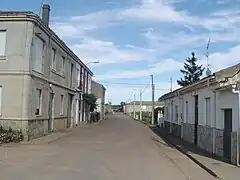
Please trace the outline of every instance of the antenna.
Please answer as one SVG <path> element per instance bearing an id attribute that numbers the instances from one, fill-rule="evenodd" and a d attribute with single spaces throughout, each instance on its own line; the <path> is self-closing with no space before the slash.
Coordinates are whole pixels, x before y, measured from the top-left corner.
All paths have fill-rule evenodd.
<path id="1" fill-rule="evenodd" d="M 42 11 L 42 8 L 44 1 L 45 0 L 41 0 L 40 10 L 39 11 L 38 15 L 40 16 Z"/>
<path id="2" fill-rule="evenodd" d="M 209 38 L 206 49 L 206 55 L 207 65 L 206 76 L 210 76 L 211 74 L 211 70 L 208 68 L 210 67 L 209 60 L 209 50 L 210 42 L 210 38 Z"/>
<path id="3" fill-rule="evenodd" d="M 172 92 L 172 75 L 170 78 L 170 92 Z"/>

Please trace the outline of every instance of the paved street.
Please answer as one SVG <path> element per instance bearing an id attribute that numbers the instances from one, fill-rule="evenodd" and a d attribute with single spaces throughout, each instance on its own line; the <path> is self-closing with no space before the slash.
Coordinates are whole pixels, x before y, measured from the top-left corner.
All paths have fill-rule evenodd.
<path id="1" fill-rule="evenodd" d="M 203 170 L 190 160 L 175 149 L 169 146 L 155 135 L 148 127 L 125 116 L 120 114 L 116 114 L 97 124 L 76 128 L 66 136 L 49 144 L 23 145 L 0 147 L 0 164 L 1 180 L 65 180 L 69 179 L 84 180 L 166 180 L 207 179 L 214 179 L 210 175 Z"/>

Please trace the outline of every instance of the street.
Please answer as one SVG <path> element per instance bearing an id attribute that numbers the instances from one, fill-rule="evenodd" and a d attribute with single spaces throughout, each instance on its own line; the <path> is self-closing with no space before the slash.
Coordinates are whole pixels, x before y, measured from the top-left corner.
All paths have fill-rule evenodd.
<path id="1" fill-rule="evenodd" d="M 64 180 L 68 179 L 95 180 L 157 180 L 161 179 L 165 180 L 208 179 L 214 178 L 174 148 L 170 147 L 147 127 L 141 123 L 133 120 L 125 115 L 118 114 L 109 115 L 108 119 L 85 127 L 77 127 L 66 136 L 49 144 L 23 145 L 4 146 L 0 147 L 0 162 L 1 180 Z"/>

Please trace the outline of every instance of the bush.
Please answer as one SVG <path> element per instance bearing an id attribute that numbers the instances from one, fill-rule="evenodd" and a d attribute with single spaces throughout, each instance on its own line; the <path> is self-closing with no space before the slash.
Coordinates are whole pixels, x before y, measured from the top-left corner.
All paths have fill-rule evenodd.
<path id="1" fill-rule="evenodd" d="M 0 144 L 13 142 L 15 143 L 19 143 L 17 142 L 23 141 L 24 135 L 23 137 L 22 131 L 14 131 L 10 128 L 8 129 L 4 129 L 1 125 L 0 128 Z"/>

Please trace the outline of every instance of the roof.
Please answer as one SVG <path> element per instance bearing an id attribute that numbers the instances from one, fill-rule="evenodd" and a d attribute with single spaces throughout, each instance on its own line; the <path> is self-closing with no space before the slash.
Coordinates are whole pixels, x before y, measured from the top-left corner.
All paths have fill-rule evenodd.
<path id="1" fill-rule="evenodd" d="M 142 106 L 143 105 L 144 105 L 148 106 L 149 104 L 149 106 L 152 105 L 152 101 L 142 101 Z M 164 106 L 165 103 L 160 101 L 155 101 L 155 105 L 162 106 Z M 127 104 L 127 105 L 132 104 L 135 102 L 135 105 L 140 105 L 140 103 L 141 101 L 133 101 L 128 103 Z"/>
<path id="2" fill-rule="evenodd" d="M 93 80 L 92 79 L 92 83 L 100 86 L 105 90 L 107 89 L 102 85 L 102 84 L 97 82 Z"/>
<path id="3" fill-rule="evenodd" d="M 204 78 L 190 85 L 183 87 L 182 87 L 171 92 L 165 94 L 160 97 L 159 97 L 158 101 L 162 101 L 169 98 L 177 96 L 180 93 L 185 90 L 190 90 L 195 87 L 196 87 L 201 84 L 209 82 L 208 81 L 209 79 L 210 84 L 214 83 L 218 83 L 222 81 L 226 81 L 226 79 L 231 78 L 240 73 L 240 63 L 239 63 L 235 65 L 218 71 L 214 73 L 210 76 Z"/>
<path id="4" fill-rule="evenodd" d="M 42 20 L 38 15 L 31 11 L 0 11 L 0 21 L 31 21 L 37 23 L 40 27 L 43 30 L 47 33 L 50 34 L 52 39 L 62 48 L 75 60 L 81 64 L 92 76 L 93 74 L 93 73 L 81 60 L 65 43 L 61 38 L 59 38 L 57 34 L 48 26 L 44 24 Z"/>

